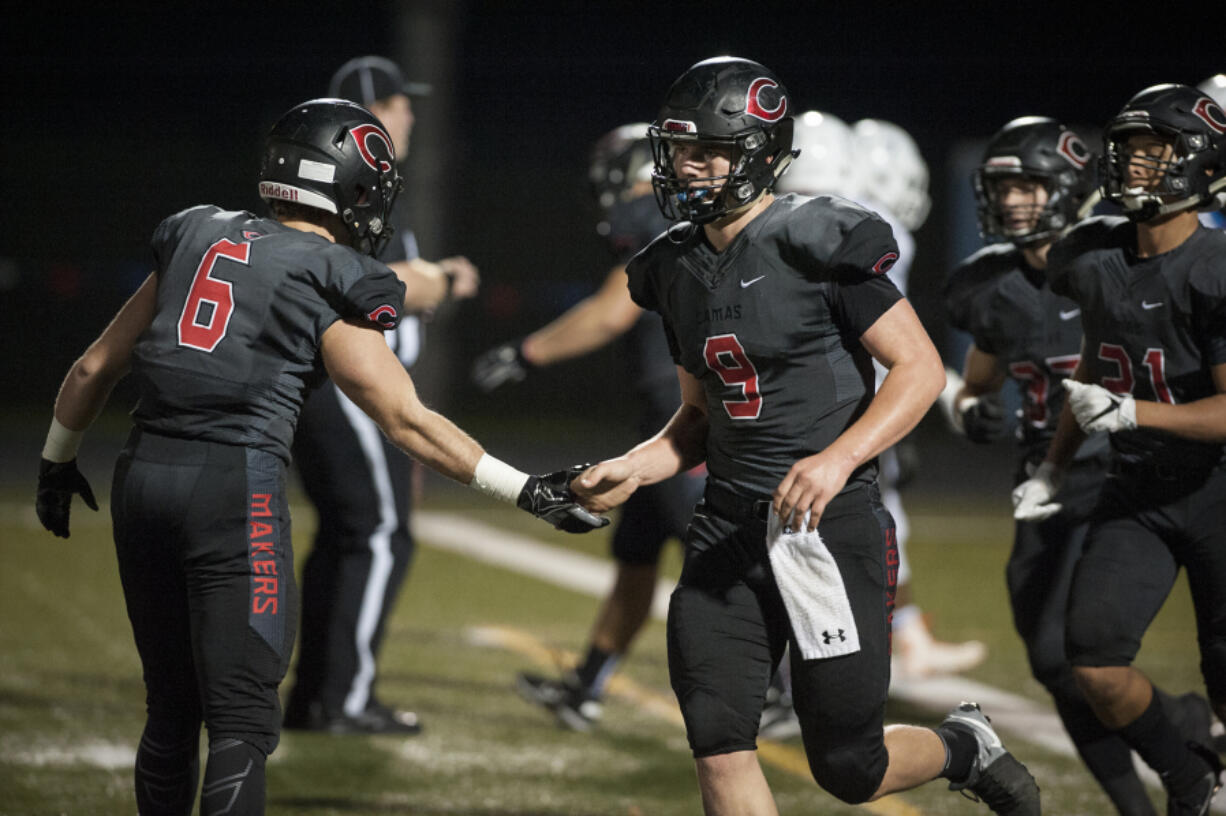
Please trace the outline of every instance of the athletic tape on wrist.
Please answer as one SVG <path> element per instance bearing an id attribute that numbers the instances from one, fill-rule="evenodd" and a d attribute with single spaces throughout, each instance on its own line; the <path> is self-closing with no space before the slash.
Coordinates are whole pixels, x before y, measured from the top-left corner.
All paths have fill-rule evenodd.
<path id="1" fill-rule="evenodd" d="M 509 503 L 515 504 L 529 477 L 528 475 L 486 453 L 481 458 L 477 464 L 472 481 L 469 486 L 485 494 Z"/>
<path id="2" fill-rule="evenodd" d="M 52 462 L 60 463 L 70 461 L 76 457 L 79 446 L 84 434 L 84 431 L 74 431 L 63 425 L 53 416 L 42 453 L 42 457 Z"/>

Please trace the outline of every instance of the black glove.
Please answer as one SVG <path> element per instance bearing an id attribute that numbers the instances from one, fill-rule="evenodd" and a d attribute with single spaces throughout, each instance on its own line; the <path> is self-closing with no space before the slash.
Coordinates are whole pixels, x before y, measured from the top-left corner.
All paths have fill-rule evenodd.
<path id="1" fill-rule="evenodd" d="M 987 443 L 1002 437 L 1004 430 L 1004 417 L 1003 402 L 999 393 L 983 394 L 968 405 L 961 413 L 963 427 L 967 438 L 976 443 Z"/>
<path id="2" fill-rule="evenodd" d="M 68 538 L 70 507 L 73 495 L 78 493 L 90 509 L 97 511 L 98 507 L 90 486 L 77 467 L 76 459 L 61 463 L 56 463 L 43 458 L 40 462 L 39 478 L 36 499 L 36 511 L 39 519 L 45 528 L 59 537 Z"/>
<path id="3" fill-rule="evenodd" d="M 516 383 L 525 379 L 532 365 L 525 360 L 522 354 L 520 341 L 516 341 L 493 348 L 480 355 L 473 364 L 471 372 L 472 381 L 483 393 L 488 393 L 509 382 Z"/>
<path id="4" fill-rule="evenodd" d="M 517 499 L 518 507 L 568 533 L 583 533 L 609 525 L 609 519 L 591 513 L 580 506 L 569 487 L 570 482 L 590 466 L 578 465 L 565 470 L 539 476 L 530 476 Z"/>

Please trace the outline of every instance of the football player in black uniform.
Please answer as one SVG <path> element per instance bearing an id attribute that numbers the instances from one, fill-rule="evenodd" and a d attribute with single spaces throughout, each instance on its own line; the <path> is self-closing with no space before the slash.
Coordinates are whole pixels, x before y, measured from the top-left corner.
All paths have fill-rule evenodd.
<path id="1" fill-rule="evenodd" d="M 583 355 L 624 337 L 625 377 L 641 405 L 637 428 L 645 437 L 661 427 L 676 410 L 680 402 L 677 379 L 659 315 L 641 308 L 629 296 L 625 267 L 630 258 L 668 227 L 652 197 L 651 173 L 653 162 L 646 122 L 622 125 L 603 135 L 593 147 L 588 173 L 603 217 L 596 228 L 611 250 L 614 262 L 597 291 L 542 328 L 519 341 L 493 348 L 475 360 L 472 375 L 475 383 L 486 393 L 506 383 L 523 380 L 529 371 Z M 516 678 L 521 695 L 552 710 L 561 724 L 576 730 L 588 730 L 601 715 L 604 685 L 651 614 L 662 548 L 669 539 L 680 539 L 705 483 L 701 467 L 637 491 L 625 506 L 610 543 L 617 570 L 614 584 L 594 621 L 585 653 L 578 665 L 559 680 L 525 672 Z"/>
<path id="2" fill-rule="evenodd" d="M 406 578 L 415 551 L 410 522 L 414 461 L 381 433 L 376 424 L 332 383 L 325 380 L 307 396 L 293 442 L 293 456 L 305 492 L 319 515 L 315 537 L 302 569 L 302 617 L 294 679 L 285 707 L 284 727 L 334 733 L 355 732 L 414 734 L 421 728 L 417 714 L 385 704 L 376 697 L 377 659 L 387 619 Z M 422 346 L 421 314 L 439 307 L 445 299 L 474 295 L 479 275 L 465 257 L 442 258 L 436 265 L 419 257 L 414 233 L 405 222 L 402 205 L 391 212 L 395 232 L 378 256 L 407 282 L 406 311 L 395 329 L 384 332 L 385 339 L 407 370 L 416 362 Z M 424 93 L 429 87 L 405 82 L 397 65 L 381 56 L 362 56 L 345 63 L 332 77 L 327 95 L 357 103 L 374 113 L 391 139 L 397 158 L 403 161 L 407 155 L 414 119 L 411 97 Z"/>
<path id="3" fill-rule="evenodd" d="M 1145 676 L 1131 666 L 1147 627 L 1167 597 L 1181 567 L 1186 568 L 1197 620 L 1202 672 L 1212 706 L 1220 718 L 1226 713 L 1226 233 L 1201 226 L 1196 213 L 1226 187 L 1226 114 L 1211 98 L 1186 85 L 1150 86 L 1133 97 L 1105 128 L 1101 178 L 1105 197 L 1124 208 L 1127 216 L 1087 219 L 1051 248 L 1047 275 L 1054 293 L 1071 298 L 1081 308 L 1084 340 L 1081 362 L 1065 386 L 1070 395 L 1049 451 L 1033 476 L 1014 491 L 1016 518 L 1043 519 L 1061 506 L 1056 491 L 1086 433 L 1108 431 L 1113 455 L 1112 469 L 1091 518 L 1084 551 L 1074 573 L 1066 622 L 1066 645 L 1077 683 L 1103 724 L 1116 732 L 1164 779 L 1171 814 L 1204 814 L 1221 781 L 1218 757 L 1198 743 L 1188 742 L 1172 722 L 1173 715 Z"/>
<path id="4" fill-rule="evenodd" d="M 1028 771 L 1006 750 L 975 703 L 960 704 L 937 730 L 901 725 L 882 728 L 889 681 L 889 627 L 897 562 L 893 525 L 876 489 L 876 455 L 903 437 L 921 418 L 944 385 L 941 360 L 911 307 L 884 273 L 899 256 L 886 222 L 859 206 L 829 197 L 773 196 L 774 185 L 793 158 L 790 98 L 776 75 L 755 61 L 719 56 L 693 65 L 672 85 L 652 129 L 657 199 L 674 226 L 629 262 L 629 287 L 635 302 L 662 315 L 681 387 L 682 405 L 662 430 L 621 457 L 604 461 L 571 483 L 589 509 L 605 509 L 625 501 L 639 486 L 653 484 L 705 461 L 709 471 L 705 493 L 687 531 L 683 573 L 670 601 L 668 625 L 670 679 L 683 714 L 707 814 L 771 814 L 776 808 L 754 751 L 766 687 L 786 645 L 790 647 L 794 701 L 811 770 L 819 785 L 846 802 L 862 802 L 942 776 L 982 797 L 997 813 L 1039 814 L 1039 791 Z M 875 396 L 872 358 L 890 370 Z"/>
<path id="5" fill-rule="evenodd" d="M 91 489 L 75 463 L 82 434 L 103 407 L 114 384 L 131 368 L 140 385 L 133 430 L 115 468 L 111 508 L 120 574 L 147 690 L 147 722 L 136 757 L 136 799 L 141 814 L 189 814 L 195 797 L 201 722 L 209 729 L 201 813 L 263 814 L 265 760 L 278 743 L 281 719 L 278 692 L 293 646 L 298 609 L 285 478 L 292 436 L 305 391 L 326 374 L 402 448 L 444 474 L 576 532 L 606 523 L 576 506 L 565 487 L 568 472 L 530 478 L 487 454 L 463 431 L 418 401 L 411 380 L 381 335 L 399 322 L 406 288 L 396 275 L 373 257 L 389 236 L 387 217 L 401 184 L 389 135 L 368 111 L 349 102 L 327 99 L 304 102 L 282 116 L 266 139 L 258 189 L 271 208 L 272 219 L 203 205 L 167 217 L 153 235 L 154 271 L 68 373 L 61 387 L 40 465 L 36 510 L 45 528 L 67 538 L 72 495 L 78 494 L 96 510 Z"/>
<path id="6" fill-rule="evenodd" d="M 1053 242 L 1091 211 L 1098 198 L 1094 190 L 1093 156 L 1077 133 L 1048 117 L 1027 116 L 1012 120 L 992 137 L 973 179 L 981 234 L 996 241 L 968 258 L 955 269 L 945 290 L 949 323 L 969 334 L 973 341 L 966 358 L 963 385 L 954 397 L 956 426 L 975 442 L 988 442 L 1004 432 L 998 392 L 1008 378 L 1017 383 L 1023 402 L 1019 441 L 1023 451 L 1017 474 L 1019 484 L 1040 464 L 1054 433 L 1066 393 L 1060 383 L 1072 373 L 1081 357 L 1081 312 L 1076 303 L 1051 291 L 1046 280 L 1047 255 Z M 1061 511 L 1042 521 L 1019 521 L 1005 574 L 1016 627 L 1025 644 L 1033 676 L 1052 694 L 1057 710 L 1078 751 L 1121 815 L 1152 816 L 1154 809 L 1134 768 L 1129 745 L 1101 724 L 1077 688 L 1064 649 L 1066 604 L 1074 567 L 1082 550 L 1089 519 L 1105 477 L 1108 452 L 1104 437 L 1087 438 L 1068 467 L 1060 496 Z M 1208 725 L 1208 705 L 1200 695 L 1188 694 L 1179 700 L 1163 697 L 1190 724 Z"/>

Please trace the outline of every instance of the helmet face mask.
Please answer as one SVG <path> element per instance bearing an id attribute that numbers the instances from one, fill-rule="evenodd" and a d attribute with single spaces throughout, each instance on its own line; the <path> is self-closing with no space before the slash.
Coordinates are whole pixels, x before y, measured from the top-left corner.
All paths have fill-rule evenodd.
<path id="1" fill-rule="evenodd" d="M 731 57 L 719 57 L 700 62 L 690 68 L 671 86 L 657 120 L 648 129 L 654 164 L 652 182 L 661 211 L 670 220 L 688 220 L 696 224 L 709 223 L 745 207 L 772 189 L 796 153 L 792 149 L 792 122 L 787 91 L 768 69 L 755 62 Z M 727 174 L 698 179 L 679 177 L 673 162 L 678 146 L 695 144 L 719 148 L 729 152 L 731 165 Z"/>
<path id="2" fill-rule="evenodd" d="M 1052 241 L 1088 213 L 1097 199 L 1093 195 L 1093 155 L 1076 133 L 1050 118 L 1030 116 L 1012 120 L 992 137 L 973 179 L 981 232 L 985 238 L 1009 241 L 1022 248 Z M 1032 191 L 1033 203 L 1025 202 L 1027 187 Z M 1046 195 L 1039 195 L 1039 186 Z"/>
<path id="3" fill-rule="evenodd" d="M 1138 93 L 1107 126 L 1104 135 L 1104 153 L 1101 161 L 1104 197 L 1121 206 L 1132 221 L 1146 221 L 1167 214 L 1199 207 L 1220 207 L 1226 192 L 1226 114 L 1213 99 L 1186 85 L 1167 84 L 1153 86 Z"/>
<path id="4" fill-rule="evenodd" d="M 388 132 L 367 109 L 340 99 L 317 99 L 300 104 L 283 115 L 272 128 L 265 142 L 259 185 L 260 196 L 269 202 L 284 201 L 336 215 L 344 224 L 350 247 L 376 257 L 392 234 L 389 214 L 404 183 L 397 170 L 394 150 Z"/>

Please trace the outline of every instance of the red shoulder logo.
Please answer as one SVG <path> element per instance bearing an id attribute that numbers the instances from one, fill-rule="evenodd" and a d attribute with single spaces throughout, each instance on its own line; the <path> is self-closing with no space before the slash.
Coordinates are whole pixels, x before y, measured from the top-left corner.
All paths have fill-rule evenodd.
<path id="1" fill-rule="evenodd" d="M 393 168 L 389 159 L 394 159 L 394 151 L 388 135 L 380 128 L 372 124 L 366 124 L 353 127 L 348 131 L 354 139 L 361 157 L 368 166 L 380 172 L 387 172 Z M 388 159 L 377 157 L 368 142 L 373 137 L 377 143 L 381 143 Z"/>
<path id="2" fill-rule="evenodd" d="M 882 256 L 871 268 L 872 274 L 880 275 L 888 272 L 895 264 L 899 259 L 899 253 L 891 251 Z"/>
<path id="3" fill-rule="evenodd" d="M 761 98 L 762 92 L 768 89 L 779 89 L 779 83 L 769 78 L 756 78 L 750 85 L 747 94 L 746 113 L 769 123 L 777 122 L 784 116 L 787 110 L 787 98 L 781 93 L 777 93 L 777 104 L 773 107 L 766 107 Z"/>
<path id="4" fill-rule="evenodd" d="M 392 305 L 384 304 L 377 307 L 367 314 L 367 319 L 388 329 L 395 328 L 398 321 L 398 312 Z"/>

